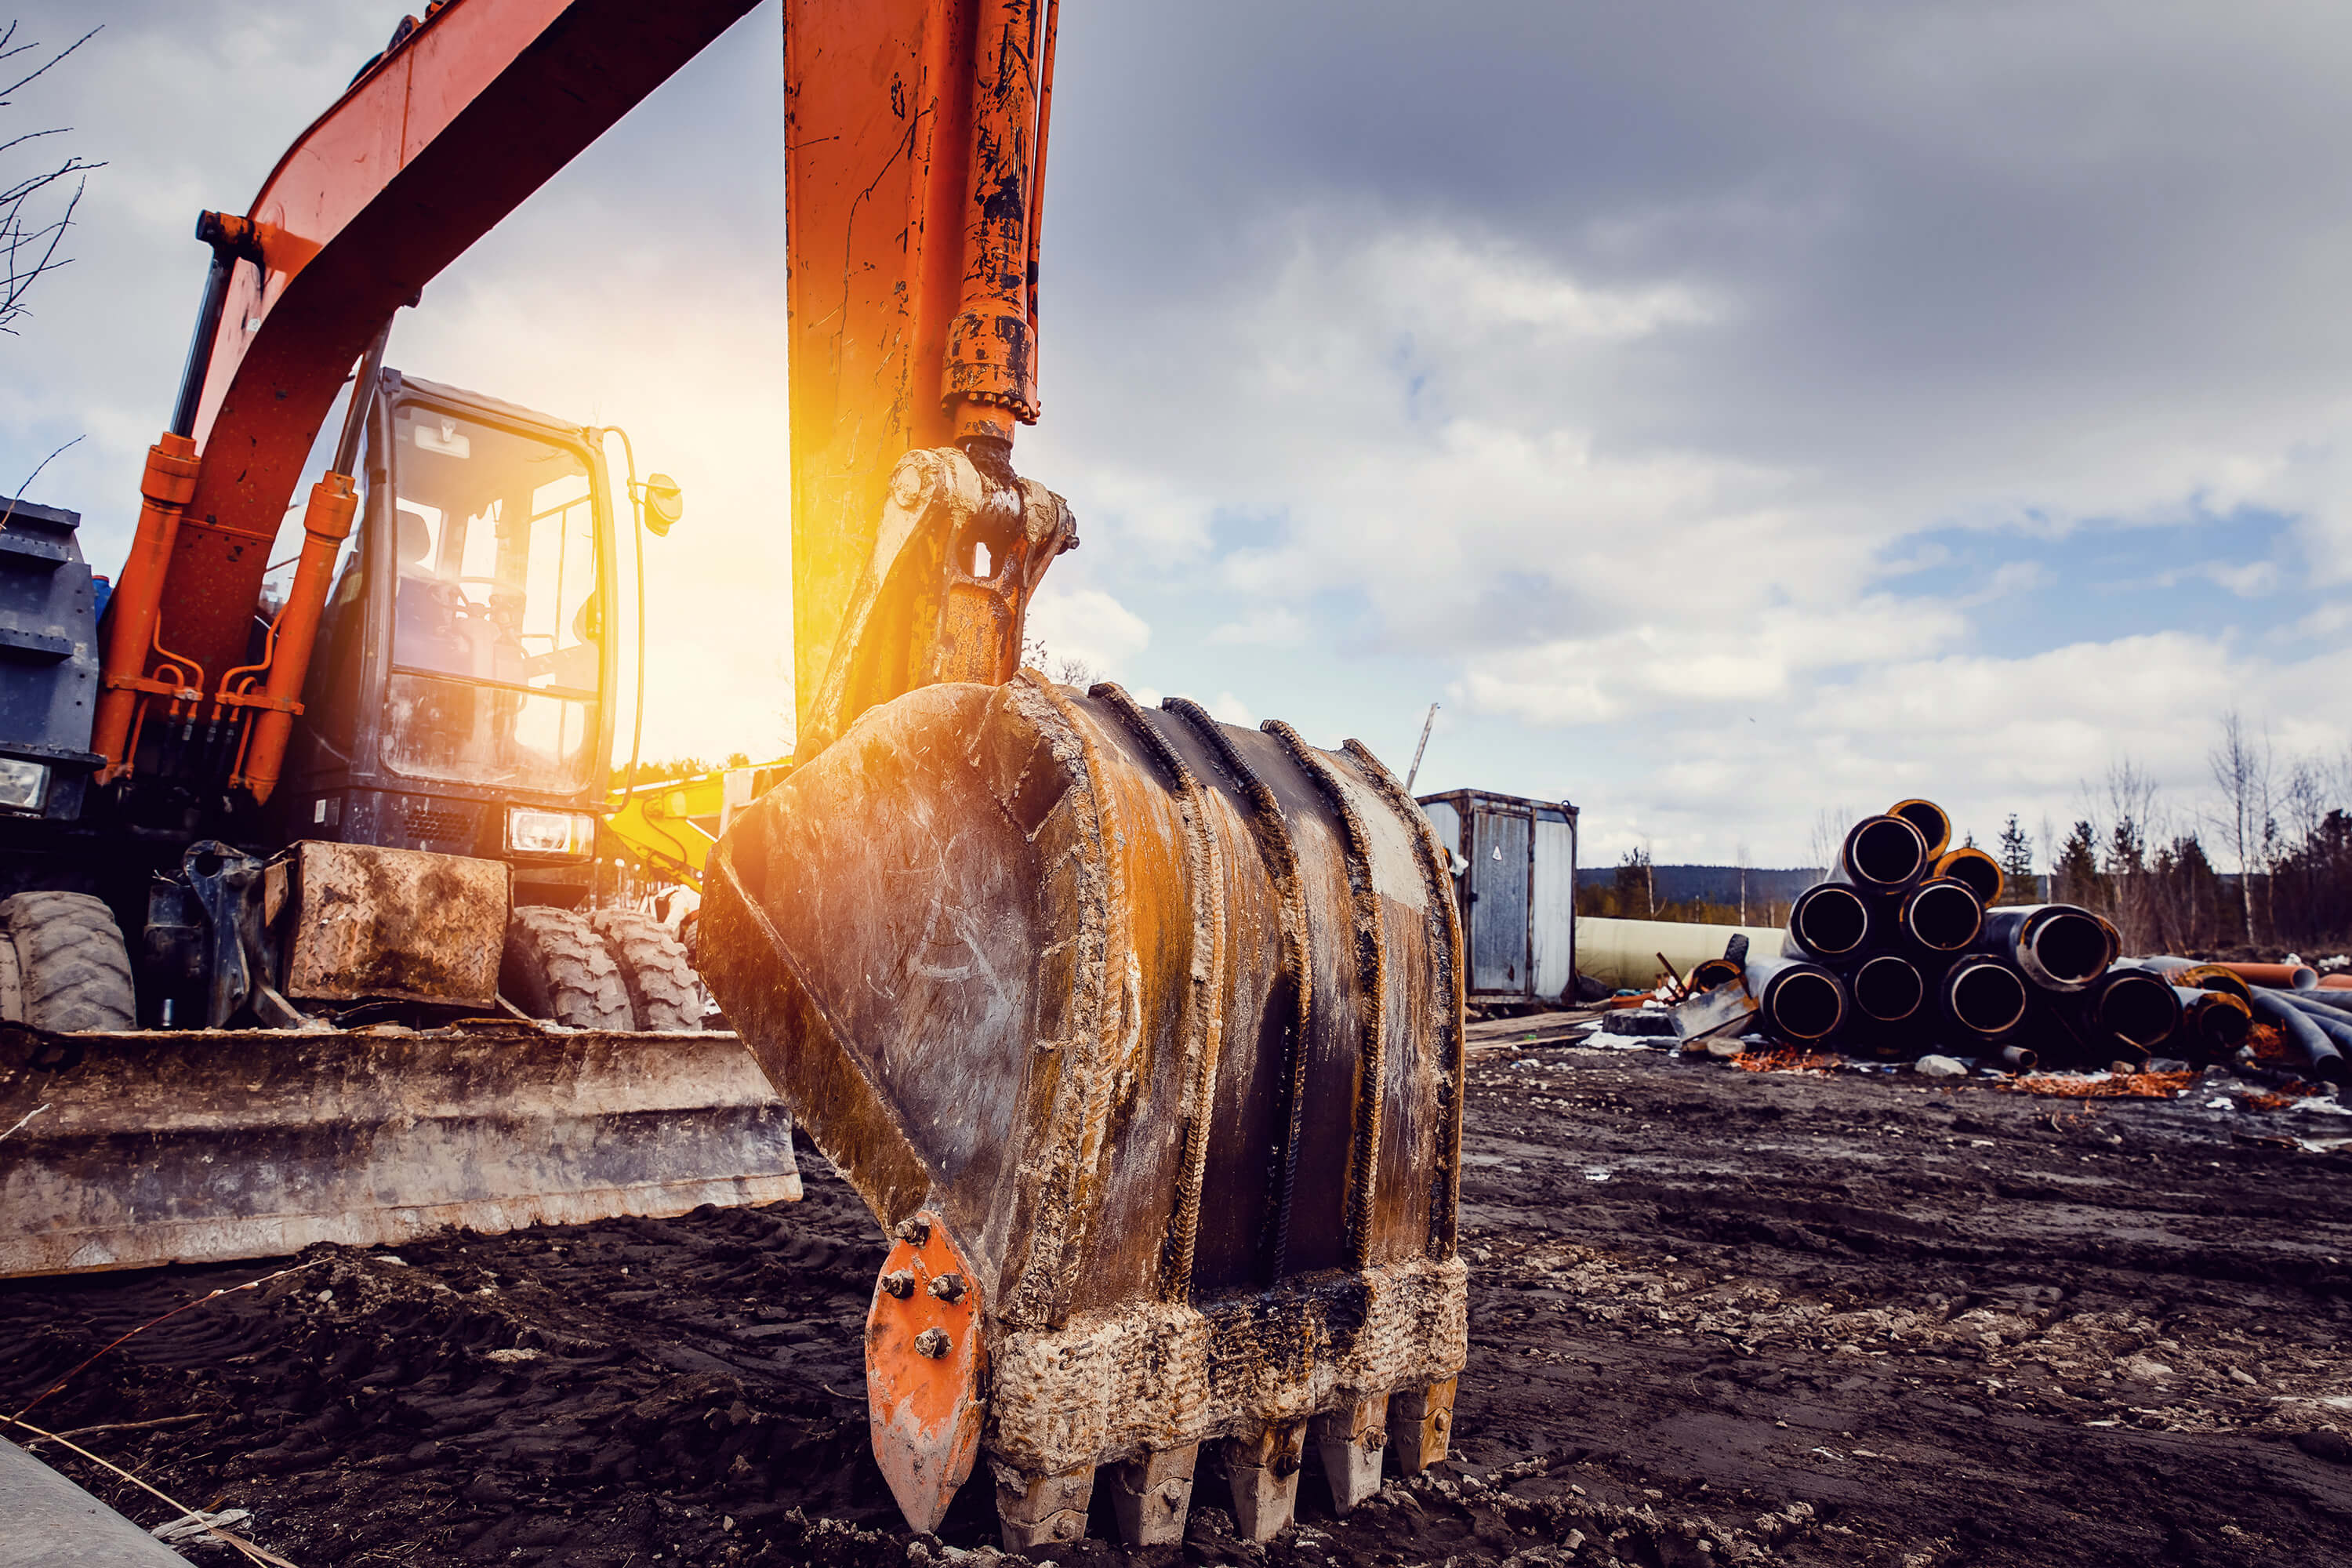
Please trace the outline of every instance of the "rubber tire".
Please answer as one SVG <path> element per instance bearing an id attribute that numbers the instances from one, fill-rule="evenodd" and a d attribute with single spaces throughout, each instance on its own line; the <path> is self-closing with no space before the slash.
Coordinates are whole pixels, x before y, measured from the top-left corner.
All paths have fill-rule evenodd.
<path id="1" fill-rule="evenodd" d="M 34 890 L 0 900 L 0 924 L 16 953 L 22 1021 L 40 1029 L 58 1031 L 128 1031 L 137 1028 L 135 990 L 125 944 L 111 910 L 99 899 L 83 893 Z"/>
<path id="2" fill-rule="evenodd" d="M 628 1031 L 634 1027 L 633 1011 L 618 966 L 584 918 L 575 911 L 545 906 L 524 906 L 513 910 L 504 942 L 499 993 L 529 1016 L 575 1028 Z"/>
<path id="3" fill-rule="evenodd" d="M 701 1029 L 704 1008 L 703 991 L 677 934 L 655 917 L 638 910 L 605 910 L 593 912 L 588 921 L 615 962 L 631 1004 L 635 1029 L 652 1032 L 688 1032 Z"/>

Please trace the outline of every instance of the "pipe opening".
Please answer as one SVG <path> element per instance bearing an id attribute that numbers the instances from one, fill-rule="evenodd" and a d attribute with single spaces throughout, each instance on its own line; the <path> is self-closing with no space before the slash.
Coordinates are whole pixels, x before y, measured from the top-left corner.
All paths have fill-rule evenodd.
<path id="1" fill-rule="evenodd" d="M 1855 973 L 1852 984 L 1854 1002 L 1866 1015 L 1881 1022 L 1895 1022 L 1912 1016 L 1925 998 L 1924 982 L 1916 966 L 1900 957 L 1883 955 L 1868 960 Z"/>
<path id="2" fill-rule="evenodd" d="M 1771 991 L 1771 1020 L 1777 1032 L 1805 1040 L 1820 1039 L 1831 1034 L 1843 1020 L 1843 1005 L 1836 981 L 1814 971 L 1801 971 L 1782 975 Z"/>
<path id="3" fill-rule="evenodd" d="M 2094 916 L 2070 910 L 2054 911 L 2039 922 L 2029 940 L 2033 958 L 2049 975 L 2062 984 L 2083 984 L 2104 972 L 2112 958 L 2105 930 Z"/>
<path id="4" fill-rule="evenodd" d="M 1687 989 L 1695 994 L 1739 980 L 1743 974 L 1742 967 L 1726 959 L 1709 959 L 1693 967 L 1687 977 Z"/>
<path id="5" fill-rule="evenodd" d="M 2013 1027 L 2022 1020 L 2027 1007 L 2027 993 L 2021 978 L 2003 965 L 1990 963 L 1967 965 L 1953 980 L 1950 989 L 1950 1006 L 1954 1018 L 1967 1029 L 1987 1035 L 1996 1035 Z"/>
<path id="6" fill-rule="evenodd" d="M 1802 945 L 1812 952 L 1835 957 L 1851 952 L 1861 945 L 1868 931 L 1868 909 L 1862 897 L 1837 884 L 1818 884 L 1801 897 L 1791 915 L 1791 927 Z"/>
<path id="7" fill-rule="evenodd" d="M 2214 1001 L 2201 999 L 2190 1007 L 2191 1018 L 2199 1037 L 2208 1049 L 2226 1054 L 2234 1052 L 2245 1040 L 2251 1029 L 2251 1016 L 2246 1011 Z"/>
<path id="8" fill-rule="evenodd" d="M 1916 799 L 1906 801 L 1892 808 L 1890 814 L 1906 821 L 1918 831 L 1930 855 L 1939 853 L 1949 841 L 1951 826 L 1948 815 L 1934 803 L 1926 800 Z"/>
<path id="9" fill-rule="evenodd" d="M 1974 894 L 1957 881 L 1927 883 L 1910 900 L 1904 914 L 1909 933 L 1926 947 L 1941 952 L 1958 952 L 1976 940 L 1982 924 L 1982 910 Z"/>
<path id="10" fill-rule="evenodd" d="M 1998 900 L 2003 889 L 2003 879 L 1998 862 L 1980 849 L 1964 847 L 1948 853 L 1937 861 L 1935 870 L 1937 878 L 1958 881 L 1975 894 L 1980 904 L 1990 906 Z"/>
<path id="11" fill-rule="evenodd" d="M 2153 974 L 2126 973 L 2118 976 L 2105 986 L 2099 999 L 2098 1015 L 2102 1027 L 2130 1044 L 2150 1049 L 2168 1037 L 2179 1023 L 2179 1004 L 2168 982 Z"/>
<path id="12" fill-rule="evenodd" d="M 1879 817 L 1865 821 L 1854 829 L 1846 842 L 1846 858 L 1850 869 L 1859 880 L 1884 887 L 1898 887 L 1916 878 L 1923 868 L 1926 847 L 1916 830 L 1900 817 Z"/>

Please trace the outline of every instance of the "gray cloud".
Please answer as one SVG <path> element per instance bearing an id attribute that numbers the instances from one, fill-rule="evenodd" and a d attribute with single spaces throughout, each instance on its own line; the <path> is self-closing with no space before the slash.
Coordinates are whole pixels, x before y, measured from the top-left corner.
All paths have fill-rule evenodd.
<path id="1" fill-rule="evenodd" d="M 1024 465 L 1072 496 L 1089 545 L 1056 569 L 1050 620 L 1152 683 L 1409 747 L 1425 687 L 1455 689 L 1429 769 L 1433 781 L 1590 796 L 1595 844 L 1644 833 L 1666 854 L 1801 848 L 1818 791 L 1895 795 L 1949 773 L 1979 811 L 2052 809 L 2116 746 L 2151 755 L 2179 792 L 2193 788 L 2203 741 L 2185 721 L 2140 726 L 2104 696 L 2121 673 L 2213 696 L 2216 672 L 2292 704 L 2297 743 L 2336 744 L 2348 717 L 2308 647 L 2269 655 L 2266 602 L 2247 599 L 2242 636 L 2099 643 L 2009 658 L 1975 639 L 1990 591 L 2030 586 L 2030 569 L 1957 586 L 1882 567 L 1907 535 L 1947 523 L 2039 530 L 2267 508 L 2299 521 L 2282 582 L 2352 559 L 2352 334 L 2336 299 L 2352 265 L 2341 84 L 2352 72 L 2352 19 L 2319 7 L 2123 5 L 1727 4 L 1066 6 L 1045 242 L 1045 425 L 1024 441 Z M 774 11 L 764 9 L 454 267 L 395 341 L 417 369 L 569 413 L 630 422 L 704 498 L 654 581 L 688 636 L 670 679 L 680 743 L 723 751 L 740 713 L 780 707 L 769 657 L 781 591 L 781 222 Z M 74 273 L 44 296 L 38 330 L 0 351 L 0 470 L 87 429 L 40 494 L 85 507 L 115 553 L 143 447 L 164 416 L 203 260 L 186 228 L 199 205 L 241 205 L 276 155 L 390 30 L 395 5 L 47 3 L 25 12 L 49 35 L 109 26 L 54 100 L 107 170 L 94 181 Z M 1906 691 L 1980 714 L 2007 681 L 2060 710 L 1965 745 L 1905 705 Z M 1715 728 L 1727 701 L 1760 721 L 1727 740 Z M 2308 621 L 2327 652 L 2352 626 Z"/>

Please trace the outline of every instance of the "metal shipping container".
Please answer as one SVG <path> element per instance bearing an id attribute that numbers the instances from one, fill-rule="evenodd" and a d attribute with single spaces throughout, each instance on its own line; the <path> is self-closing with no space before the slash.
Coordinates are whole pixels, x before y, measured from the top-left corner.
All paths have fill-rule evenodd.
<path id="1" fill-rule="evenodd" d="M 1549 802 L 1462 789 L 1419 798 L 1420 805 L 1451 855 L 1469 963 L 1467 994 L 1473 1002 L 1570 1002 L 1575 967 L 1575 886 L 1578 808 L 1567 802 Z"/>

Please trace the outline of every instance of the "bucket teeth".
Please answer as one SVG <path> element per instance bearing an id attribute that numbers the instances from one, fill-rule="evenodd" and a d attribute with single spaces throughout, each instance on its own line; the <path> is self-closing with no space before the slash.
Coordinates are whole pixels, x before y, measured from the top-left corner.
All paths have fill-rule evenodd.
<path id="1" fill-rule="evenodd" d="M 1123 1462 L 1111 1468 L 1111 1500 L 1122 1542 L 1130 1546 L 1178 1544 L 1183 1539 L 1192 1489 L 1199 1446 L 1189 1446 L 1150 1453 L 1139 1459 Z"/>
<path id="2" fill-rule="evenodd" d="M 900 1227 L 871 1301 L 866 1335 L 869 1422 L 876 1460 L 910 1526 L 919 1531 L 935 1528 L 976 1460 L 984 1408 L 980 1384 L 985 1363 L 978 1297 L 964 1285 L 967 1263 L 947 1230 L 926 1215 Z M 936 1282 L 957 1280 L 954 1293 L 916 1288 L 919 1281 Z"/>
<path id="3" fill-rule="evenodd" d="M 1092 1465 L 1045 1477 L 1028 1477 L 1000 1468 L 997 1471 L 997 1502 L 1002 1536 L 1007 1549 L 1015 1552 L 1081 1540 L 1086 1535 L 1087 1514 L 1096 1471 Z"/>
<path id="4" fill-rule="evenodd" d="M 1015 1549 L 1083 1537 L 1093 1467 L 1109 1465 L 1121 1531 L 1138 1545 L 1181 1541 L 1196 1448 L 1228 1479 L 1241 1534 L 1265 1541 L 1292 1521 L 1309 1418 L 1337 1508 L 1350 1509 L 1376 1489 L 1390 1441 L 1411 1473 L 1444 1455 L 1452 1384 L 1468 1352 L 1467 1274 L 1456 1244 L 1465 1044 L 1460 918 L 1442 847 L 1414 802 L 1360 745 L 1325 752 L 1281 723 L 1239 730 L 1181 700 L 1150 711 L 1108 683 L 1080 693 L 1025 674 L 1001 687 L 944 682 L 877 706 L 738 817 L 711 855 L 700 921 L 702 974 L 783 1099 L 897 1242 L 876 1292 L 867 1358 L 877 1458 L 911 1526 L 929 1528 L 976 1452 L 997 1476 L 1005 1543 Z M 1409 1391 L 1410 1422 L 1393 1418 L 1387 1391 Z"/>
<path id="5" fill-rule="evenodd" d="M 1227 1439 L 1225 1459 L 1237 1531 L 1244 1540 L 1269 1541 L 1292 1522 L 1295 1514 L 1307 1421 L 1297 1421 L 1267 1426 L 1253 1436 Z"/>
<path id="6" fill-rule="evenodd" d="M 1358 1402 L 1313 1418 L 1310 1427 L 1330 1489 L 1334 1511 L 1342 1515 L 1380 1489 L 1382 1455 L 1387 1443 L 1387 1399 L 1381 1398 Z"/>
<path id="7" fill-rule="evenodd" d="M 1391 1424 L 1395 1436 L 1400 1474 L 1410 1477 L 1444 1461 L 1447 1456 L 1458 1379 L 1450 1378 L 1421 1388 L 1399 1391 L 1391 1401 Z"/>

